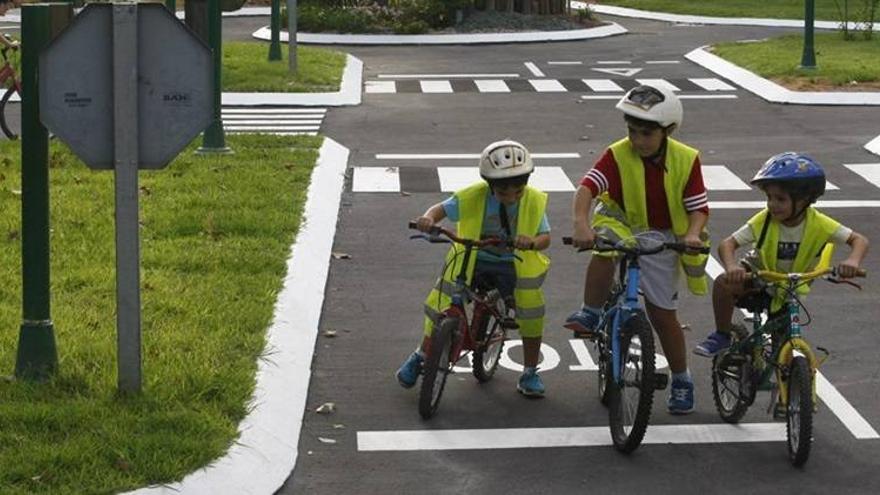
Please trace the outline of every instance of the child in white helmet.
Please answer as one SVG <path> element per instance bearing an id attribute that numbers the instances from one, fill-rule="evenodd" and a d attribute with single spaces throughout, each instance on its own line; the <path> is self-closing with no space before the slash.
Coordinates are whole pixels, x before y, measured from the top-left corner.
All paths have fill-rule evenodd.
<path id="1" fill-rule="evenodd" d="M 473 267 L 468 274 L 469 284 L 484 274 L 492 277 L 502 295 L 509 301 L 515 301 L 516 317 L 523 343 L 524 371 L 518 382 L 517 390 L 527 396 L 542 397 L 546 388 L 537 372 L 544 322 L 543 296 L 540 286 L 550 262 L 540 251 L 550 246 L 550 227 L 546 214 L 547 194 L 527 185 L 529 177 L 534 167 L 529 151 L 521 144 L 513 141 L 499 141 L 489 145 L 482 152 L 479 165 L 482 180 L 458 191 L 446 200 L 430 207 L 416 222 L 420 231 L 429 232 L 432 226 L 446 218 L 456 223 L 458 235 L 465 238 L 482 238 L 495 237 L 512 241 L 516 250 L 484 248 L 477 253 Z M 449 301 L 440 294 L 445 285 L 443 281 L 454 283 L 455 273 L 448 269 L 442 280 L 438 280 L 425 305 L 424 337 L 416 351 L 411 354 L 397 371 L 397 380 L 405 389 L 414 386 L 421 371 L 425 349 L 438 315 L 449 306 L 437 307 L 439 300 Z M 530 283 L 517 285 L 523 275 L 528 273 Z"/>
<path id="2" fill-rule="evenodd" d="M 705 228 L 708 217 L 708 200 L 700 169 L 699 151 L 671 138 L 671 134 L 681 126 L 683 114 L 681 102 L 675 94 L 665 87 L 642 85 L 628 91 L 615 107 L 624 113 L 628 136 L 612 144 L 581 181 L 574 198 L 574 245 L 579 248 L 592 248 L 597 234 L 613 239 L 622 239 L 647 230 L 661 232 L 666 241 L 680 241 L 694 248 L 706 246 L 708 238 Z M 647 314 L 658 336 L 672 373 L 671 388 L 667 401 L 668 411 L 673 414 L 688 414 L 694 410 L 694 386 L 688 369 L 685 341 L 677 316 L 678 283 L 684 270 L 689 291 L 697 294 L 706 294 L 705 255 L 683 254 L 670 250 L 641 258 L 641 288 L 645 297 Z M 574 331 L 576 336 L 590 338 L 594 336 L 601 308 L 610 290 L 615 271 L 615 260 L 608 256 L 593 255 L 586 272 L 583 307 L 568 317 L 564 326 Z"/>

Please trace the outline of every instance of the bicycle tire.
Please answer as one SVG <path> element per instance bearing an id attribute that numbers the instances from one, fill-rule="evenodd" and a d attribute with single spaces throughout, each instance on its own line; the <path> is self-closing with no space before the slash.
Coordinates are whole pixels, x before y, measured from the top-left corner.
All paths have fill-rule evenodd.
<path id="1" fill-rule="evenodd" d="M 492 379 L 498 367 L 504 346 L 505 330 L 497 319 L 491 315 L 487 315 L 486 319 L 477 331 L 476 338 L 478 343 L 474 352 L 472 370 L 473 374 L 480 383 L 485 383 Z"/>
<path id="2" fill-rule="evenodd" d="M 791 361 L 789 373 L 789 386 L 788 403 L 786 409 L 786 419 L 787 443 L 790 461 L 797 467 L 804 465 L 809 457 L 812 441 L 813 411 L 812 388 L 813 375 L 807 360 L 804 356 L 796 356 Z"/>
<path id="3" fill-rule="evenodd" d="M 597 362 L 597 387 L 598 397 L 601 404 L 607 407 L 609 403 L 608 382 L 608 377 L 612 376 L 609 365 L 610 361 L 610 355 L 608 349 L 608 345 L 605 339 L 607 334 L 603 333 L 597 337 L 593 344 L 596 346 Z"/>
<path id="4" fill-rule="evenodd" d="M 742 354 L 724 351 L 713 358 L 712 371 L 712 392 L 716 409 L 723 420 L 728 423 L 735 424 L 741 420 L 754 400 L 755 389 L 751 375 L 751 358 Z"/>
<path id="5" fill-rule="evenodd" d="M 609 403 L 609 424 L 614 445 L 617 450 L 623 453 L 631 453 L 641 444 L 649 424 L 654 392 L 655 353 L 652 329 L 644 313 L 637 313 L 628 319 L 621 328 L 621 347 L 622 379 L 619 383 L 613 379 L 613 374 L 609 373 L 608 385 Z M 638 353 L 635 347 L 638 339 Z M 611 364 L 607 369 L 611 372 Z"/>
<path id="6" fill-rule="evenodd" d="M 453 342 L 453 335 L 457 331 L 459 322 L 457 318 L 444 318 L 434 329 L 431 339 L 430 350 L 423 366 L 424 374 L 421 385 L 419 399 L 419 413 L 424 420 L 432 417 L 438 408 L 444 387 L 448 376 L 451 371 L 452 365 L 450 358 Z"/>
<path id="7" fill-rule="evenodd" d="M 9 87 L 0 99 L 0 128 L 6 137 L 10 140 L 15 140 L 19 137 L 9 127 L 6 121 L 5 110 L 8 102 L 12 95 L 15 91 L 14 87 Z"/>

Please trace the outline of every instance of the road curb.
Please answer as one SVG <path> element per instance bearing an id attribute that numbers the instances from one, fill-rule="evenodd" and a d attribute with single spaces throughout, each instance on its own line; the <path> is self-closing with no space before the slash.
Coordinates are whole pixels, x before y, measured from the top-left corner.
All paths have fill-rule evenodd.
<path id="1" fill-rule="evenodd" d="M 555 31 L 541 31 L 510 33 L 441 34 L 401 35 L 375 34 L 339 34 L 317 33 L 297 33 L 297 43 L 307 44 L 328 45 L 340 44 L 345 45 L 444 45 L 467 44 L 488 44 L 572 41 L 607 37 L 627 33 L 627 29 L 613 22 L 606 25 L 586 29 Z M 262 27 L 251 35 L 256 39 L 267 41 L 271 39 L 270 27 Z M 281 42 L 287 43 L 287 33 L 283 31 L 279 33 Z"/>
<path id="2" fill-rule="evenodd" d="M 286 105 L 309 106 L 343 106 L 360 105 L 362 96 L 361 92 L 362 82 L 363 61 L 347 53 L 346 64 L 340 86 L 340 91 L 336 92 L 316 93 L 276 93 L 238 92 L 223 92 L 222 97 L 222 104 L 228 106 L 275 106 Z"/>
<path id="3" fill-rule="evenodd" d="M 349 149 L 326 137 L 312 173 L 301 226 L 291 250 L 283 286 L 276 302 L 273 320 L 267 331 L 266 346 L 258 363 L 256 387 L 248 408 L 250 412 L 238 426 L 239 435 L 225 456 L 186 476 L 181 482 L 127 492 L 131 495 L 212 495 L 222 493 L 249 494 L 269 494 L 281 487 L 294 468 L 298 455 L 298 444 L 307 400 L 313 354 L 317 337 L 343 185 L 349 154 Z"/>
<path id="4" fill-rule="evenodd" d="M 701 47 L 685 54 L 685 58 L 733 82 L 760 97 L 773 103 L 808 105 L 830 105 L 873 106 L 880 105 L 880 92 L 806 92 L 792 91 L 713 54 L 705 50 L 706 47 Z"/>

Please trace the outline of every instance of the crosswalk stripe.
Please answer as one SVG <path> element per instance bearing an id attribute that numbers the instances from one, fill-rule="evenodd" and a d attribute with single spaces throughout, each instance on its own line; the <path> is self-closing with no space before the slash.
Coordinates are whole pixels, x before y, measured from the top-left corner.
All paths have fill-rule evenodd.
<path id="1" fill-rule="evenodd" d="M 748 190 L 751 188 L 724 165 L 703 165 L 701 169 L 705 186 L 707 190 Z"/>
<path id="2" fill-rule="evenodd" d="M 395 81 L 365 81 L 365 93 L 396 93 L 396 85 Z"/>
<path id="3" fill-rule="evenodd" d="M 319 126 L 256 126 L 224 125 L 224 129 L 235 131 L 257 131 L 262 132 L 275 131 L 279 132 L 288 131 L 315 131 L 319 130 Z"/>
<path id="4" fill-rule="evenodd" d="M 225 123 L 229 123 L 237 125 L 320 125 L 323 120 L 287 119 L 264 118 L 256 119 L 249 118 L 245 119 L 235 118 L 230 119 L 224 115 L 223 120 Z"/>
<path id="5" fill-rule="evenodd" d="M 859 175 L 876 186 L 880 187 L 880 163 L 864 163 L 862 164 L 844 164 L 845 167 Z"/>
<path id="6" fill-rule="evenodd" d="M 453 93 L 452 86 L 451 86 L 448 80 L 422 80 L 418 82 L 420 83 L 421 89 L 423 93 Z"/>
<path id="7" fill-rule="evenodd" d="M 637 79 L 639 84 L 648 85 L 656 87 L 663 87 L 667 88 L 671 91 L 681 91 L 678 87 L 664 79 Z"/>
<path id="8" fill-rule="evenodd" d="M 598 92 L 605 92 L 609 91 L 614 92 L 624 92 L 623 88 L 610 79 L 581 79 L 591 90 Z"/>
<path id="9" fill-rule="evenodd" d="M 509 93 L 510 91 L 509 87 L 505 84 L 503 80 L 492 79 L 492 80 L 474 80 L 479 92 L 484 93 Z"/>
<path id="10" fill-rule="evenodd" d="M 401 189 L 398 167 L 353 167 L 352 192 L 399 192 Z"/>
<path id="11" fill-rule="evenodd" d="M 318 114 L 322 115 L 326 114 L 327 108 L 266 108 L 256 107 L 238 108 L 222 107 L 222 113 L 225 114 L 280 114 Z"/>
<path id="12" fill-rule="evenodd" d="M 535 89 L 538 92 L 567 92 L 568 90 L 558 81 L 554 79 L 530 79 L 529 82 Z"/>
<path id="13" fill-rule="evenodd" d="M 735 90 L 735 88 L 721 80 L 716 78 L 690 78 L 690 81 L 696 84 L 706 90 L 711 91 L 717 91 L 721 90 L 724 91 Z"/>

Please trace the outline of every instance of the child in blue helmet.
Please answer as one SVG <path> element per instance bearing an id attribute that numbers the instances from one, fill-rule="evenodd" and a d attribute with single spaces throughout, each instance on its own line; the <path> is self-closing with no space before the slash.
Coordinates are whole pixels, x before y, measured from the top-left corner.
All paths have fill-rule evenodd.
<path id="1" fill-rule="evenodd" d="M 827 244 L 850 246 L 849 256 L 836 267 L 838 275 L 844 278 L 855 277 L 869 245 L 867 238 L 818 211 L 812 204 L 825 192 L 825 174 L 821 165 L 808 155 L 791 152 L 785 152 L 769 158 L 750 182 L 763 190 L 767 197 L 767 207 L 753 216 L 747 223 L 719 244 L 718 253 L 725 273 L 716 278 L 713 287 L 713 307 L 716 330 L 694 349 L 694 353 L 707 357 L 712 357 L 729 346 L 734 308 L 738 300 L 750 292 L 749 276 L 745 267 L 735 259 L 735 251 L 741 247 L 751 247 L 756 251 L 759 268 L 788 273 L 809 271 L 817 266 L 820 256 Z M 772 297 L 762 294 L 758 297 Z"/>

